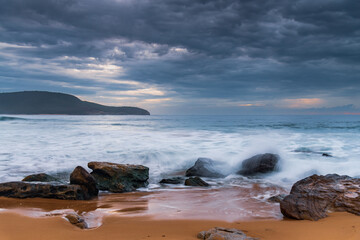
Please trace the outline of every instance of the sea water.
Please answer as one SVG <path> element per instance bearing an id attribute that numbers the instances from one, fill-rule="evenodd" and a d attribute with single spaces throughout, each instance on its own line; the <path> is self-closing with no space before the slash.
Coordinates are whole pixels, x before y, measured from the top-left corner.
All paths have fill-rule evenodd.
<path id="1" fill-rule="evenodd" d="M 105 161 L 119 163 L 141 164 L 150 167 L 150 185 L 133 194 L 108 194 L 103 191 L 98 199 L 87 202 L 91 207 L 81 214 L 92 228 L 102 225 L 102 218 L 107 215 L 150 216 L 161 219 L 206 219 L 230 221 L 253 219 L 281 219 L 282 215 L 277 203 L 269 202 L 268 198 L 275 195 L 288 193 L 293 183 L 309 175 L 336 173 L 356 177 L 360 177 L 360 116 L 99 116 L 21 115 L 11 116 L 0 116 L 0 182 L 21 180 L 26 175 L 44 172 L 68 181 L 71 172 L 78 164 L 86 169 L 89 161 Z M 192 166 L 199 157 L 207 157 L 219 162 L 216 169 L 228 177 L 217 179 L 203 178 L 211 184 L 211 188 L 195 188 L 182 185 L 159 185 L 161 178 L 183 173 L 188 168 Z M 237 174 L 241 166 L 242 161 L 254 155 L 264 153 L 274 153 L 280 156 L 279 166 L 275 172 L 255 177 L 244 177 Z M 9 208 L 9 203 L 13 204 L 16 210 L 20 205 L 22 214 L 33 216 L 48 216 L 54 214 L 65 214 L 70 211 L 79 211 L 76 207 L 69 209 L 58 206 L 58 202 L 49 202 L 50 209 L 34 208 L 32 202 L 11 202 L 2 200 L 0 208 Z"/>
<path id="2" fill-rule="evenodd" d="M 296 181 L 309 175 L 335 173 L 356 177 L 360 176 L 360 116 L 209 116 L 72 116 L 50 115 L 1 115 L 0 120 L 0 182 L 21 180 L 26 175 L 43 172 L 67 178 L 69 173 L 78 165 L 86 167 L 89 161 L 105 161 L 119 163 L 141 164 L 150 167 L 150 182 L 149 189 L 158 187 L 158 181 L 162 178 L 192 166 L 198 157 L 207 157 L 223 163 L 219 171 L 231 175 L 223 180 L 224 184 L 242 184 L 237 173 L 243 160 L 257 154 L 266 153 L 280 154 L 281 159 L 278 171 L 261 177 L 262 181 L 289 187 Z M 321 156 L 325 152 L 333 157 Z"/>

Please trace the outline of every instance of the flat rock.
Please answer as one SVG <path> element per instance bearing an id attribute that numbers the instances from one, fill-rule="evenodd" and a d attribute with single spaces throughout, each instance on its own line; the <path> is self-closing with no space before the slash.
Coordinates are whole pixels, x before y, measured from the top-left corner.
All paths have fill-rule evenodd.
<path id="1" fill-rule="evenodd" d="M 77 166 L 71 174 L 70 177 L 70 184 L 73 184 L 85 186 L 87 188 L 89 195 L 93 196 L 97 196 L 99 190 L 97 189 L 96 182 L 93 176 L 89 173 L 83 168 L 81 166 Z"/>
<path id="2" fill-rule="evenodd" d="M 263 154 L 259 154 L 252 157 L 243 161 L 242 164 L 240 171 L 237 173 L 245 176 L 250 176 L 259 174 L 263 174 L 272 172 L 276 170 L 277 165 L 279 161 L 279 155 L 275 154 L 267 153 Z"/>
<path id="3" fill-rule="evenodd" d="M 33 198 L 37 197 L 42 198 L 49 198 L 69 200 L 89 200 L 92 196 L 88 194 L 87 189 L 82 186 L 78 185 L 64 185 L 44 184 L 38 183 L 16 182 L 9 182 L 5 183 L 0 183 L 0 196 L 16 198 Z"/>
<path id="4" fill-rule="evenodd" d="M 327 217 L 327 213 L 330 211 L 342 211 L 360 215 L 360 178 L 352 178 L 348 176 L 340 176 L 336 174 L 331 174 L 323 176 L 316 174 L 298 181 L 294 184 L 289 195 L 284 198 L 280 203 L 280 208 L 283 215 L 289 218 L 298 219 L 316 220 Z"/>
<path id="5" fill-rule="evenodd" d="M 198 159 L 193 166 L 186 171 L 186 175 L 187 177 L 194 176 L 202 177 L 219 178 L 225 177 L 225 175 L 221 174 L 220 171 L 221 164 L 211 159 L 207 158 L 198 158 Z"/>
<path id="6" fill-rule="evenodd" d="M 188 186 L 197 186 L 206 187 L 210 186 L 210 185 L 199 177 L 191 177 L 185 180 L 185 185 Z"/>
<path id="7" fill-rule="evenodd" d="M 230 229 L 218 227 L 216 227 L 207 231 L 203 231 L 199 233 L 198 232 L 197 238 L 204 240 L 257 240 L 254 238 L 248 237 L 245 233 L 237 229 Z"/>
<path id="8" fill-rule="evenodd" d="M 41 173 L 37 174 L 34 174 L 26 176 L 22 181 L 33 182 L 35 181 L 40 182 L 47 182 L 58 181 L 60 180 L 56 178 L 45 173 Z"/>
<path id="9" fill-rule="evenodd" d="M 112 192 L 119 192 L 117 193 L 135 191 L 137 188 L 146 187 L 148 183 L 149 173 L 149 168 L 141 165 L 119 164 L 107 162 L 89 162 L 88 167 L 94 171 L 90 173 L 96 179 L 97 188 L 100 190 L 106 190 Z"/>
<path id="10" fill-rule="evenodd" d="M 180 184 L 184 183 L 184 178 L 180 177 L 174 177 L 172 178 L 167 178 L 163 179 L 158 183 L 165 184 Z"/>

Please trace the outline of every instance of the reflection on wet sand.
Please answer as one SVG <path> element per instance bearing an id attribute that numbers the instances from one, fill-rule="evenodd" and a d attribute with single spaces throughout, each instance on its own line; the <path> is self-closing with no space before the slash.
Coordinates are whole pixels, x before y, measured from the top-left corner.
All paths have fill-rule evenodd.
<path id="1" fill-rule="evenodd" d="M 278 204 L 267 201 L 267 196 L 284 193 L 283 189 L 272 185 L 260 184 L 254 183 L 254 184 L 243 186 L 234 186 L 211 189 L 212 188 L 174 188 L 166 190 L 161 189 L 151 192 L 138 192 L 117 194 L 107 193 L 101 193 L 98 198 L 88 201 L 77 201 L 46 199 L 20 199 L 0 198 L 0 208 L 4 211 L 10 211 L 34 217 L 43 217 L 57 215 L 63 215 L 74 212 L 82 216 L 88 223 L 90 227 L 96 227 L 101 225 L 103 217 L 108 215 L 133 216 L 145 216 L 157 219 L 196 219 L 219 220 L 231 222 L 239 220 L 270 219 L 278 219 L 282 218 Z"/>

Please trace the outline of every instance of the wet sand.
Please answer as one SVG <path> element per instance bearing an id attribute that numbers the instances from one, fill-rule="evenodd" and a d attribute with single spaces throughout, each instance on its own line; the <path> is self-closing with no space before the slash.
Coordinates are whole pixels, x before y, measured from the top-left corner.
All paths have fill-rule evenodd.
<path id="1" fill-rule="evenodd" d="M 95 199 L 87 201 L 76 201 L 48 199 L 18 199 L 4 198 L 0 197 L 0 209 L 5 209 L 8 211 L 20 213 L 28 216 L 39 217 L 53 215 L 59 215 L 71 212 L 75 212 L 84 217 L 93 227 L 100 226 L 103 218 L 110 215 L 137 217 L 150 217 L 157 220 L 167 219 L 178 220 L 218 220 L 230 222 L 238 220 L 273 219 L 281 219 L 282 215 L 279 210 L 278 204 L 266 201 L 269 196 L 263 194 L 269 192 L 273 194 L 283 193 L 278 187 L 268 186 L 260 186 L 256 183 L 245 187 L 234 186 L 217 188 L 173 188 L 165 190 L 161 189 L 157 191 L 147 192 L 119 193 L 121 194 L 110 193 L 102 193 Z"/>

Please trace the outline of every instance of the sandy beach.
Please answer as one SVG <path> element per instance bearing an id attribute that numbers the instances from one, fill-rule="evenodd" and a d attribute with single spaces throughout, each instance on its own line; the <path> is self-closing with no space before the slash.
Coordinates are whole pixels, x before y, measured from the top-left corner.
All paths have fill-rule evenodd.
<path id="1" fill-rule="evenodd" d="M 89 240 L 116 239 L 171 239 L 178 240 L 195 239 L 198 232 L 215 227 L 235 228 L 244 231 L 248 236 L 261 239 L 276 240 L 309 240 L 314 239 L 323 240 L 356 240 L 360 239 L 360 217 L 347 213 L 331 213 L 329 217 L 318 221 L 296 220 L 283 219 L 277 203 L 267 203 L 263 201 L 244 201 L 241 194 L 248 194 L 248 192 L 235 191 L 231 188 L 202 190 L 197 188 L 174 191 L 166 191 L 154 193 L 140 192 L 117 194 L 102 194 L 96 199 L 88 201 L 75 201 L 48 199 L 24 199 L 0 198 L 0 240 L 47 239 L 85 239 Z M 85 218 L 92 228 L 84 230 L 70 224 L 63 216 L 74 211 Z M 241 200 L 229 205 L 230 197 Z"/>
<path id="2" fill-rule="evenodd" d="M 360 217 L 346 213 L 333 213 L 328 218 L 320 220 L 316 222 L 308 221 L 284 220 L 246 221 L 239 221 L 230 223 L 222 221 L 196 220 L 155 220 L 145 217 L 106 217 L 102 226 L 98 228 L 89 230 L 82 230 L 75 227 L 59 216 L 40 218 L 35 218 L 27 217 L 14 213 L 0 213 L 0 238 L 3 240 L 12 240 L 35 239 L 41 240 L 79 239 L 95 240 L 110 239 L 167 239 L 180 240 L 195 239 L 198 232 L 217 226 L 236 228 L 245 232 L 249 236 L 269 240 L 340 240 L 356 240 L 360 239 Z"/>

